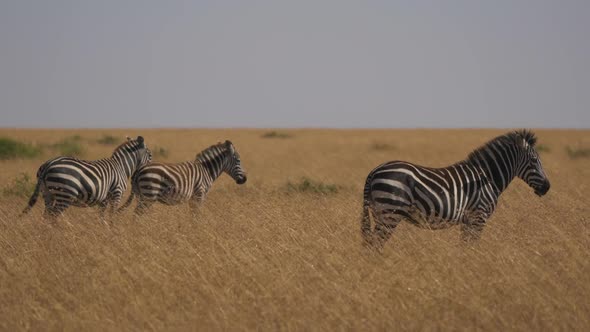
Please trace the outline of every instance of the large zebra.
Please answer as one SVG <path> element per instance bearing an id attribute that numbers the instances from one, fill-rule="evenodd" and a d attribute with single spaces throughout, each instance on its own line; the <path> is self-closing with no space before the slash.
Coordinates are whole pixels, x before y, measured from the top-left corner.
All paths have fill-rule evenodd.
<path id="1" fill-rule="evenodd" d="M 37 173 L 37 182 L 34 192 L 29 201 L 28 206 L 24 209 L 23 214 L 29 212 L 36 202 L 40 191 L 42 192 L 45 202 L 45 211 L 43 215 L 47 218 L 54 219 L 70 206 L 84 207 L 98 205 L 100 210 L 101 217 L 104 218 L 107 205 L 111 204 L 111 212 L 114 212 L 120 203 L 123 192 L 127 189 L 127 179 L 134 173 L 137 168 L 150 162 L 152 157 L 151 151 L 147 147 L 142 136 L 138 136 L 136 140 L 128 138 L 126 142 L 117 147 L 110 158 L 91 161 L 81 160 L 69 157 L 58 157 L 47 161 L 41 165 Z"/>
<path id="2" fill-rule="evenodd" d="M 194 161 L 190 161 L 174 164 L 168 164 L 153 162 L 139 169 L 132 177 L 132 189 L 130 197 L 120 210 L 124 209 L 130 205 L 135 195 L 138 195 L 138 203 L 135 211 L 135 215 L 142 215 L 156 201 L 168 205 L 175 205 L 188 201 L 192 212 L 196 213 L 199 206 L 204 200 L 214 181 L 224 172 L 228 174 L 239 184 L 245 183 L 247 179 L 245 172 L 241 165 L 240 156 L 231 141 L 213 145 L 199 153 Z"/>
<path id="3" fill-rule="evenodd" d="M 432 229 L 440 229 L 461 223 L 461 237 L 465 240 L 473 240 L 479 238 L 487 220 L 495 209 L 499 196 L 507 187 L 514 177 L 519 177 L 531 187 L 538 196 L 546 194 L 550 186 L 535 148 L 536 138 L 532 132 L 527 130 L 519 130 L 497 137 L 470 153 L 467 159 L 444 168 L 429 168 L 402 161 L 393 161 L 382 164 L 369 173 L 365 184 L 361 231 L 365 242 L 380 248 L 390 238 L 393 231 L 403 218 L 416 226 Z M 370 211 L 372 212 L 375 225 L 371 231 Z"/>

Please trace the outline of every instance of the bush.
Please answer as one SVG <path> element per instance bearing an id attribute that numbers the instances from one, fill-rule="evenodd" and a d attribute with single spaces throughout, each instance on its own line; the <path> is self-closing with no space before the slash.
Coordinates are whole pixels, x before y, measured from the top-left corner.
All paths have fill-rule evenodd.
<path id="1" fill-rule="evenodd" d="M 81 143 L 82 138 L 78 135 L 73 136 L 67 137 L 61 141 L 52 145 L 51 147 L 59 152 L 60 155 L 72 157 L 79 157 L 83 155 L 85 151 Z"/>
<path id="2" fill-rule="evenodd" d="M 279 132 L 275 131 L 269 131 L 271 132 L 267 132 L 262 135 L 263 138 L 279 138 L 283 139 L 287 138 L 291 138 L 292 136 L 286 133 Z"/>
<path id="3" fill-rule="evenodd" d="M 290 182 L 287 183 L 287 191 L 290 192 L 308 193 L 328 195 L 326 194 L 334 194 L 339 191 L 340 187 L 334 184 L 325 184 L 321 182 L 315 181 L 305 177 L 303 177 L 298 183 L 294 183 Z"/>
<path id="4" fill-rule="evenodd" d="M 35 187 L 35 183 L 34 183 L 29 175 L 25 173 L 21 173 L 18 177 L 14 179 L 13 183 L 7 187 L 3 188 L 3 194 L 6 196 L 29 197 L 33 192 Z"/>
<path id="5" fill-rule="evenodd" d="M 550 150 L 549 146 L 542 144 L 538 144 L 535 148 L 537 152 L 541 153 L 550 152 Z"/>
<path id="6" fill-rule="evenodd" d="M 590 157 L 590 149 L 588 148 L 573 148 L 568 146 L 567 148 L 566 146 L 566 151 L 568 155 L 571 159 L 583 158 L 587 158 Z"/>
<path id="7" fill-rule="evenodd" d="M 152 149 L 150 149 L 152 153 L 153 158 L 167 158 L 169 155 L 169 150 L 163 147 L 158 147 L 156 146 Z"/>
<path id="8" fill-rule="evenodd" d="M 390 144 L 386 143 L 380 143 L 376 142 L 371 145 L 372 150 L 383 151 L 395 150 L 396 148 L 396 147 Z"/>
<path id="9" fill-rule="evenodd" d="M 0 160 L 4 160 L 20 158 L 33 158 L 41 154 L 41 150 L 39 147 L 35 147 L 27 143 L 23 143 L 9 138 L 0 138 Z"/>
<path id="10" fill-rule="evenodd" d="M 120 141 L 117 137 L 110 135 L 103 135 L 103 137 L 97 140 L 97 143 L 104 145 L 115 145 L 119 143 Z"/>

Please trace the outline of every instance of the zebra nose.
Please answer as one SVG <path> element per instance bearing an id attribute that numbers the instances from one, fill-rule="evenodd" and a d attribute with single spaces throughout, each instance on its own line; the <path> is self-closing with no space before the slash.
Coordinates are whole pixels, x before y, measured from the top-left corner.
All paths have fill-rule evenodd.
<path id="1" fill-rule="evenodd" d="M 239 177 L 236 181 L 236 183 L 242 185 L 240 184 L 244 184 L 247 180 L 247 177 L 245 176 L 241 176 L 243 177 Z"/>
<path id="2" fill-rule="evenodd" d="M 550 183 L 547 179 L 536 191 L 535 189 L 535 193 L 539 196 L 542 196 L 546 194 L 549 190 L 550 188 Z"/>

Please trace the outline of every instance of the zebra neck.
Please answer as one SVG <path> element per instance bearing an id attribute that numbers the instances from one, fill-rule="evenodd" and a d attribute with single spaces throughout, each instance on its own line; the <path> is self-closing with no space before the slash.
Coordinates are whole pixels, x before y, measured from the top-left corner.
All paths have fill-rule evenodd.
<path id="1" fill-rule="evenodd" d="M 474 158 L 471 158 L 470 162 L 484 173 L 488 180 L 493 184 L 498 195 L 503 192 L 514 178 L 516 174 L 514 163 L 505 155 L 500 154 L 494 149 L 490 147 L 486 147 L 474 153 Z"/>
<path id="2" fill-rule="evenodd" d="M 135 158 L 131 154 L 125 153 L 116 152 L 112 157 L 115 161 L 115 163 L 119 165 L 123 170 L 127 178 L 128 178 L 132 175 L 136 168 Z"/>
<path id="3" fill-rule="evenodd" d="M 219 155 L 214 158 L 210 159 L 202 160 L 199 161 L 205 170 L 211 183 L 217 179 L 222 173 L 226 166 L 226 159 L 223 155 Z"/>

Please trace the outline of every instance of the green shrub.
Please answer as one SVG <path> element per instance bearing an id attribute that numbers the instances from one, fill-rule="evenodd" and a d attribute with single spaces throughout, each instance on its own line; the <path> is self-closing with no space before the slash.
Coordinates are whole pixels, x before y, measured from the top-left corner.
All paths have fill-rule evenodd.
<path id="1" fill-rule="evenodd" d="M 63 156 L 75 157 L 79 157 L 84 156 L 85 150 L 81 143 L 82 138 L 78 135 L 73 136 L 67 137 L 61 141 L 52 145 L 51 147 L 56 150 L 57 150 L 59 154 Z"/>
<path id="2" fill-rule="evenodd" d="M 271 132 L 267 132 L 262 135 L 263 138 L 279 138 L 281 139 L 289 138 L 293 137 L 289 134 L 281 132 L 273 131 L 269 131 Z"/>
<path id="3" fill-rule="evenodd" d="M 104 145 L 115 145 L 119 143 L 120 141 L 120 139 L 114 136 L 110 135 L 103 135 L 103 137 L 97 140 L 97 143 Z"/>
<path id="4" fill-rule="evenodd" d="M 338 192 L 341 188 L 340 186 L 333 184 L 325 184 L 321 182 L 312 180 L 308 178 L 304 177 L 297 183 L 287 182 L 287 191 L 290 192 L 308 193 L 328 195 L 326 194 L 334 194 Z"/>
<path id="5" fill-rule="evenodd" d="M 577 148 L 573 148 L 568 146 L 567 148 L 566 146 L 566 151 L 568 155 L 571 159 L 583 158 L 587 158 L 590 157 L 590 149 L 588 148 L 583 148 L 579 147 Z"/>
<path id="6" fill-rule="evenodd" d="M 33 158 L 41 154 L 41 148 L 33 146 L 27 143 L 23 143 L 9 138 L 0 138 L 0 160 L 4 160 L 22 158 Z"/>
<path id="7" fill-rule="evenodd" d="M 371 147 L 373 150 L 382 151 L 386 151 L 395 150 L 396 148 L 396 147 L 392 145 L 387 143 L 382 143 L 376 142 L 372 144 Z"/>
<path id="8" fill-rule="evenodd" d="M 169 156 L 169 152 L 167 148 L 155 146 L 153 149 L 150 149 L 152 153 L 153 158 L 166 158 Z"/>
<path id="9" fill-rule="evenodd" d="M 537 152 L 542 153 L 547 153 L 551 151 L 550 147 L 544 144 L 537 144 L 535 148 Z"/>
<path id="10" fill-rule="evenodd" d="M 29 197 L 33 192 L 35 187 L 35 183 L 34 183 L 29 175 L 25 173 L 21 173 L 18 177 L 14 179 L 13 183 L 3 189 L 3 194 L 6 196 Z"/>

